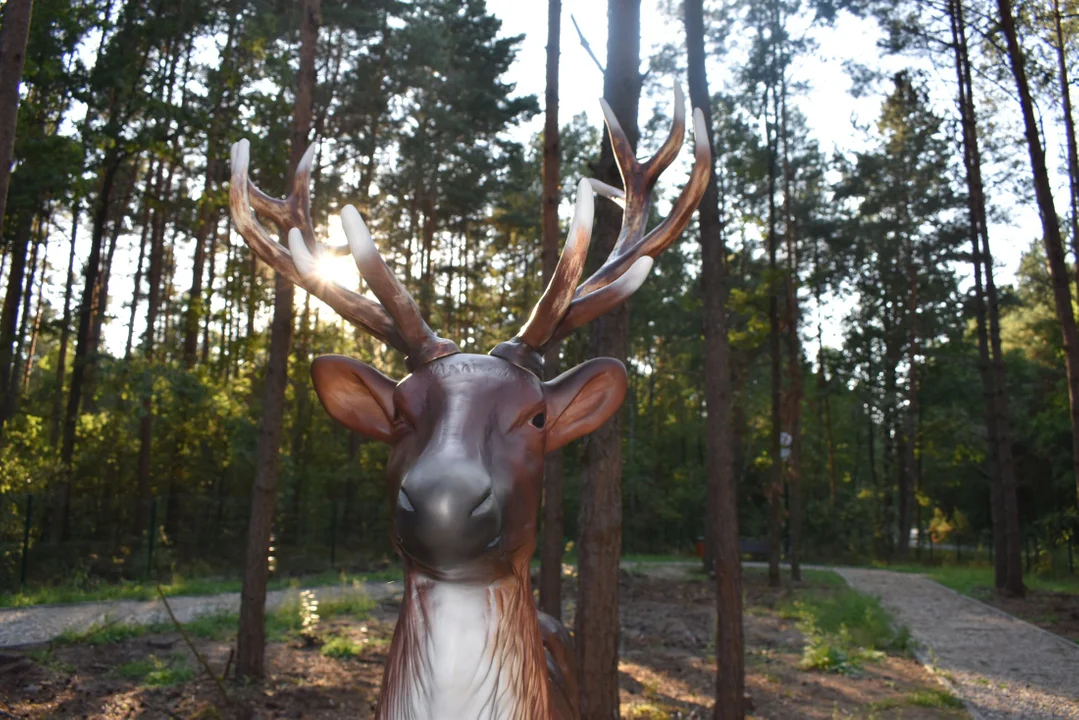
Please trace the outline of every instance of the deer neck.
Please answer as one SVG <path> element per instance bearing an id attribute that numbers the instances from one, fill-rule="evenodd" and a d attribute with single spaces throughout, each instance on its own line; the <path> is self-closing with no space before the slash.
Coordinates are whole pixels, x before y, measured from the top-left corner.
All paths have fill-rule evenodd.
<path id="1" fill-rule="evenodd" d="M 546 661 L 526 563 L 509 577 L 490 584 L 472 584 L 438 581 L 411 569 L 407 571 L 403 604 L 387 661 L 377 719 L 382 720 L 481 720 L 545 720 L 548 716 L 548 683 Z"/>

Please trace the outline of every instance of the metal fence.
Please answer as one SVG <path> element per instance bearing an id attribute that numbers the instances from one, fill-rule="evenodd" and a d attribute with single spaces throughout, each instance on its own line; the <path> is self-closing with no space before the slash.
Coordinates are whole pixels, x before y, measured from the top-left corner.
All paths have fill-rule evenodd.
<path id="1" fill-rule="evenodd" d="M 59 523 L 53 497 L 29 494 L 0 494 L 0 592 L 10 592 L 33 585 L 54 584 L 92 585 L 123 580 L 169 579 L 173 575 L 240 575 L 243 567 L 250 511 L 250 499 L 190 495 L 154 496 L 139 523 L 140 507 L 135 498 L 107 496 L 72 498 L 63 525 Z M 388 541 L 388 526 L 382 506 L 362 512 L 356 504 L 322 497 L 293 503 L 286 497 L 279 501 L 271 541 L 271 566 L 278 575 L 310 574 L 333 569 L 365 570 L 393 553 Z M 135 531 L 141 523 L 147 529 Z"/>

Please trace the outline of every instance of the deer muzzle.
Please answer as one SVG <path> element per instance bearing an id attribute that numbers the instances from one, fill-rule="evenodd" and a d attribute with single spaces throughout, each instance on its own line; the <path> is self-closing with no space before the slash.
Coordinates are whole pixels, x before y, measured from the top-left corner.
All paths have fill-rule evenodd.
<path id="1" fill-rule="evenodd" d="M 502 530 L 502 515 L 488 471 L 479 464 L 433 459 L 417 465 L 407 473 L 400 486 L 395 514 L 396 535 L 401 550 L 414 560 L 434 569 L 450 569 L 476 559 L 498 544 Z"/>

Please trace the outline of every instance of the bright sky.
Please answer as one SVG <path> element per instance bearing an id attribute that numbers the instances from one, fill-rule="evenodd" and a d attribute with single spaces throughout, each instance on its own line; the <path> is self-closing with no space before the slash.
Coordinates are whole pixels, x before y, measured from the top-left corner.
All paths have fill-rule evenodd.
<path id="1" fill-rule="evenodd" d="M 882 91 L 855 99 L 849 94 L 851 83 L 842 66 L 845 61 L 854 60 L 891 73 L 912 63 L 908 58 L 881 58 L 876 43 L 880 34 L 874 22 L 841 16 L 834 28 L 812 29 L 818 48 L 799 59 L 794 68 L 795 80 L 805 83 L 809 89 L 798 104 L 806 116 L 812 134 L 826 153 L 864 148 L 868 138 L 862 129 L 875 123 L 884 96 Z M 597 57 L 604 63 L 606 52 L 606 3 L 601 0 L 563 0 L 561 39 L 560 94 L 560 119 L 563 123 L 582 111 L 596 127 L 603 127 L 598 99 L 602 93 L 602 75 L 581 45 L 569 17 L 575 17 Z M 547 3 L 539 0 L 487 0 L 489 10 L 503 20 L 503 35 L 524 35 L 517 60 L 510 69 L 508 79 L 516 84 L 518 94 L 535 94 L 542 103 L 545 87 Z M 1036 209 L 1030 204 L 1008 203 L 1012 223 L 993 226 L 991 236 L 1000 284 L 1012 282 L 1021 254 L 1040 233 Z M 129 301 L 137 247 L 135 238 L 128 238 L 128 248 L 121 244 L 109 312 L 116 318 L 106 329 L 106 341 L 112 353 L 122 352 L 126 331 L 127 310 L 121 306 Z M 646 63 L 653 50 L 664 44 L 681 41 L 683 27 L 660 11 L 663 0 L 642 0 L 642 57 Z M 837 347 L 841 342 L 841 321 L 849 303 L 840 299 L 823 308 L 827 343 Z M 952 101 L 951 78 L 941 74 L 932 92 L 941 112 L 949 111 Z M 713 59 L 708 72 L 713 92 L 732 80 L 730 68 Z M 512 133 L 522 143 L 542 129 L 543 113 Z M 177 281 L 181 289 L 190 285 L 183 269 L 191 261 L 181 255 Z M 59 249 L 54 249 L 49 262 L 62 273 Z M 642 107 L 641 118 L 649 117 L 651 109 Z M 1059 156 L 1051 148 L 1048 154 L 1051 162 Z M 1067 197 L 1058 190 L 1058 205 Z M 678 186 L 680 181 L 673 177 L 669 185 Z M 88 244 L 87 232 L 79 239 Z M 575 182 L 577 178 L 564 178 L 564 182 Z M 806 322 L 817 323 L 812 314 Z M 669 174 L 680 172 L 676 165 Z M 1046 126 L 1052 132 L 1051 117 Z"/>
<path id="2" fill-rule="evenodd" d="M 868 138 L 862 129 L 876 122 L 887 86 L 857 99 L 850 95 L 851 81 L 843 67 L 844 61 L 855 61 L 885 71 L 885 76 L 914 63 L 931 73 L 933 99 L 943 113 L 953 108 L 953 77 L 936 74 L 928 63 L 915 63 L 909 58 L 896 57 L 882 58 L 877 44 L 880 34 L 875 22 L 843 14 L 834 27 L 811 30 L 818 48 L 795 62 L 793 80 L 807 84 L 809 90 L 798 103 L 806 117 L 811 133 L 826 154 L 864 149 Z M 602 93 L 602 75 L 582 46 L 569 16 L 576 18 L 599 62 L 605 62 L 607 35 L 606 3 L 601 0 L 563 0 L 560 48 L 560 122 L 584 111 L 598 128 L 603 122 L 598 100 Z M 504 35 L 524 34 L 520 54 L 509 74 L 519 92 L 535 94 L 542 100 L 545 89 L 547 2 L 513 0 L 487 0 L 490 11 L 502 19 Z M 1010 208 L 1012 223 L 993 225 L 991 238 L 999 284 L 1013 282 L 1022 253 L 1032 239 L 1041 235 L 1036 208 L 1027 205 Z M 683 24 L 661 12 L 659 0 L 642 0 L 642 63 L 646 63 L 653 49 L 672 42 L 682 42 Z M 834 300 L 824 310 L 827 343 L 837 346 L 842 342 L 840 322 L 850 304 Z M 716 92 L 722 84 L 734 82 L 730 68 L 713 59 L 708 70 L 711 91 Z M 522 140 L 542 130 L 542 114 L 521 130 Z M 641 117 L 649 117 L 643 107 Z M 1067 196 L 1059 195 L 1058 204 Z"/>

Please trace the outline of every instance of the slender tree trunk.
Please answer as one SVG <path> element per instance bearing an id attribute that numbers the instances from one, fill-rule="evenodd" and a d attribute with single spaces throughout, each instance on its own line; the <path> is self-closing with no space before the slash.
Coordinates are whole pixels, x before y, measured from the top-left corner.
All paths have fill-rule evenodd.
<path id="1" fill-rule="evenodd" d="M 777 142 L 775 122 L 767 118 L 768 95 L 774 95 L 774 87 L 766 91 L 766 121 L 768 136 L 768 236 L 769 298 L 768 302 L 771 418 L 770 451 L 771 464 L 767 494 L 769 506 L 768 543 L 768 579 L 770 587 L 778 587 L 780 583 L 780 562 L 782 535 L 783 495 L 783 462 L 781 456 L 782 409 L 781 396 L 782 389 L 779 314 L 779 301 L 780 285 L 778 279 L 777 248 L 778 243 L 777 222 L 777 211 L 775 197 L 777 178 Z"/>
<path id="2" fill-rule="evenodd" d="M 908 285 L 907 307 L 908 325 L 907 359 L 908 367 L 908 402 L 904 414 L 904 446 L 905 460 L 901 471 L 904 475 L 903 481 L 899 483 L 899 534 L 898 556 L 904 560 L 908 554 L 914 503 L 914 490 L 917 485 L 917 475 L 919 396 L 918 356 L 920 339 L 919 335 L 917 271 L 912 238 L 908 232 L 906 240 L 906 270 Z"/>
<path id="3" fill-rule="evenodd" d="M 237 674 L 242 677 L 261 678 L 265 675 L 265 600 L 269 572 L 268 555 L 277 495 L 278 465 L 287 378 L 287 363 L 292 333 L 294 287 L 285 277 L 275 274 L 275 297 L 262 419 L 257 451 L 237 643 Z M 300 60 L 289 165 L 289 177 L 293 174 L 305 150 L 312 124 L 314 87 L 316 79 L 315 61 L 322 0 L 304 0 L 302 5 Z M 281 228 L 282 234 L 287 233 L 288 228 Z"/>
<path id="4" fill-rule="evenodd" d="M 19 325 L 19 309 L 24 293 L 24 284 L 27 266 L 27 256 L 32 244 L 34 214 L 26 208 L 19 213 L 19 221 L 12 239 L 11 264 L 0 322 L 0 388 L 3 388 L 6 395 L 15 362 L 15 349 Z M 6 417 L 7 397 L 0 404 L 0 432 Z"/>
<path id="5" fill-rule="evenodd" d="M 160 190 L 152 215 L 147 282 L 148 287 L 146 325 L 143 337 L 142 349 L 147 365 L 143 385 L 139 423 L 139 446 L 136 489 L 137 501 L 136 523 L 134 530 L 135 536 L 141 538 L 149 525 L 152 496 L 152 473 L 151 460 L 153 445 L 153 365 L 155 357 L 156 327 L 162 301 L 162 283 L 165 261 L 164 239 L 167 211 L 167 200 L 171 190 L 173 166 L 170 166 L 168 178 L 162 182 L 160 175 L 164 169 L 162 164 L 157 167 L 158 178 L 155 184 Z"/>
<path id="6" fill-rule="evenodd" d="M 2 231 L 14 151 L 21 82 L 24 65 L 33 5 L 33 0 L 7 0 L 0 18 L 0 234 Z M 0 365 L 0 372 L 7 369 Z M 1 373 L 0 377 L 7 377 Z"/>
<path id="7" fill-rule="evenodd" d="M 561 0 L 548 0 L 548 16 L 546 102 L 543 154 L 542 254 L 543 258 L 543 283 L 545 288 L 553 274 L 559 258 L 559 231 L 558 208 L 560 197 L 560 143 L 558 117 L 559 89 L 558 85 Z M 539 608 L 556 619 L 561 619 L 561 583 L 563 548 L 563 511 L 562 507 L 563 457 L 561 450 L 548 454 L 545 459 L 543 500 L 543 531 L 539 591 Z M 552 379 L 558 375 L 560 347 L 555 345 L 545 354 L 544 363 L 547 378 Z"/>
<path id="8" fill-rule="evenodd" d="M 22 306 L 15 350 L 9 376 L 6 380 L 3 400 L 0 404 L 0 423 L 5 423 L 13 417 L 17 409 L 23 368 L 24 346 L 29 326 L 29 318 L 38 266 L 38 256 L 44 241 L 47 222 L 44 215 L 38 214 L 36 238 L 32 239 L 32 248 L 28 265 L 29 272 L 25 288 L 21 298 Z"/>
<path id="9" fill-rule="evenodd" d="M 1010 0 L 998 0 L 1001 27 L 1005 35 L 1012 69 L 1020 99 L 1035 188 L 1042 224 L 1046 253 L 1051 275 L 1057 315 L 1061 327 L 1068 385 L 1072 432 L 1073 468 L 1077 492 L 1076 501 L 1079 505 L 1079 339 L 1071 302 L 1070 283 L 1059 223 L 1054 201 L 1025 68 L 1025 60 L 1019 44 L 1012 7 Z"/>
<path id="10" fill-rule="evenodd" d="M 710 542 L 716 579 L 716 697 L 714 717 L 718 720 L 741 720 L 744 716 L 744 640 L 742 622 L 742 581 L 738 521 L 738 484 L 734 469 L 733 431 L 731 425 L 732 396 L 730 350 L 727 331 L 727 286 L 726 247 L 714 161 L 709 183 L 698 209 L 702 257 L 701 282 L 705 344 L 705 395 L 708 414 L 706 453 L 708 480 L 708 525 L 711 529 Z M 711 95 L 708 88 L 702 0 L 686 0 L 684 10 L 691 106 L 701 109 L 709 135 L 709 146 L 714 148 Z"/>
<path id="11" fill-rule="evenodd" d="M 1076 288 L 1079 293 L 1079 149 L 1077 145 L 1076 132 L 1071 99 L 1065 44 L 1059 0 L 1052 0 L 1052 7 L 1062 105 L 1066 136 L 1070 197 L 1070 217 L 1072 250 L 1076 258 Z"/>
<path id="12" fill-rule="evenodd" d="M 89 337 L 93 318 L 92 309 L 95 305 L 95 294 L 98 288 L 98 274 L 101 263 L 101 252 L 114 183 L 122 162 L 119 152 L 115 149 L 105 157 L 103 176 L 93 223 L 90 251 L 86 262 L 85 279 L 79 311 L 79 319 L 67 405 L 64 417 L 61 452 L 61 476 L 57 485 L 54 499 L 52 536 L 53 542 L 59 542 L 66 535 L 68 528 L 68 515 L 77 425 L 87 365 L 89 361 Z"/>
<path id="13" fill-rule="evenodd" d="M 622 539 L 622 452 L 621 413 L 617 413 L 591 436 L 585 444 L 578 529 L 579 574 L 575 634 L 580 672 L 581 720 L 608 720 L 619 716 L 618 661 L 619 629 L 618 581 Z M 640 72 L 640 0 L 608 0 L 608 37 L 604 95 L 634 148 L 638 138 L 638 109 L 642 80 Z M 624 361 L 628 353 L 629 306 L 622 306 L 592 323 L 590 345 L 593 356 L 608 356 Z M 613 203 L 601 201 L 597 208 L 594 237 L 595 257 L 605 258 L 614 247 L 623 214 Z M 604 138 L 597 173 L 599 179 L 617 187 L 622 183 L 608 138 Z"/>
<path id="14" fill-rule="evenodd" d="M 29 390 L 29 386 L 35 359 L 36 348 L 44 309 L 43 293 L 45 285 L 45 274 L 47 267 L 47 245 L 46 254 L 41 263 L 41 279 L 38 284 L 37 308 L 31 331 L 31 336 L 28 348 L 23 375 L 21 393 L 25 395 Z"/>
<path id="15" fill-rule="evenodd" d="M 50 445 L 56 449 L 60 440 L 61 419 L 63 392 L 66 368 L 67 351 L 70 337 L 71 315 L 71 303 L 75 279 L 74 274 L 74 266 L 77 236 L 81 207 L 77 201 L 72 215 L 71 238 L 67 271 L 65 283 L 63 312 L 61 324 L 61 332 L 56 373 L 56 385 L 53 395 L 52 410 L 50 422 Z"/>
<path id="16" fill-rule="evenodd" d="M 787 95 L 787 82 L 785 70 L 780 82 L 781 99 L 780 120 L 780 133 L 783 140 L 783 156 L 784 230 L 786 258 L 784 323 L 786 328 L 788 390 L 785 405 L 786 427 L 791 439 L 790 454 L 786 469 L 789 498 L 789 559 L 792 581 L 801 581 L 801 530 L 803 522 L 801 481 L 802 465 L 801 411 L 804 391 L 801 367 L 801 343 L 799 335 L 800 315 L 797 293 L 798 269 L 797 238 L 793 208 L 793 172 L 790 159 Z"/>

